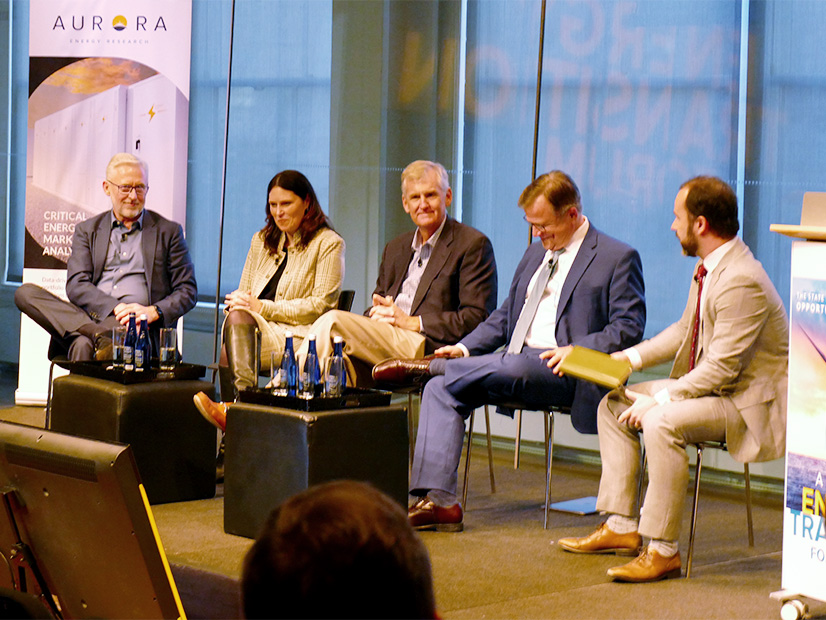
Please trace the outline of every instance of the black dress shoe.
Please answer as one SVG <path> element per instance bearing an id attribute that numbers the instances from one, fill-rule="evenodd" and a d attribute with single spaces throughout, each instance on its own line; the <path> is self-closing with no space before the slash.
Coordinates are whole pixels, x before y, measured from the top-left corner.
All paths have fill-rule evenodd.
<path id="1" fill-rule="evenodd" d="M 411 526 L 416 530 L 434 530 L 444 532 L 459 532 L 463 530 L 463 513 L 461 505 L 457 503 L 449 507 L 437 506 L 430 498 L 425 496 L 420 499 L 408 509 L 408 519 Z"/>
<path id="2" fill-rule="evenodd" d="M 431 376 L 429 368 L 432 357 L 412 359 L 388 359 L 374 366 L 372 376 L 377 383 L 407 387 L 411 387 L 424 384 Z"/>

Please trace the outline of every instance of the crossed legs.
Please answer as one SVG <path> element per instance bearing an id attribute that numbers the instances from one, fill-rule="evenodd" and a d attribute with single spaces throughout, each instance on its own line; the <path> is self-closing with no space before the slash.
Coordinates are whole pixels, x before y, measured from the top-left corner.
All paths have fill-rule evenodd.
<path id="1" fill-rule="evenodd" d="M 475 407 L 485 404 L 521 404 L 526 408 L 540 409 L 548 404 L 570 405 L 573 399 L 574 383 L 570 378 L 555 376 L 539 358 L 539 350 L 525 349 L 517 356 L 502 352 L 448 360 L 444 366 L 444 376 L 433 377 L 426 385 L 423 393 L 418 433 L 410 486 L 412 495 L 420 495 L 436 490 L 455 496 L 458 482 L 457 472 L 464 435 L 464 421 Z"/>
<path id="2" fill-rule="evenodd" d="M 71 303 L 60 298 L 43 288 L 29 282 L 18 287 L 14 297 L 16 306 L 46 331 L 65 349 L 70 360 L 75 361 L 93 360 L 95 351 L 94 345 L 96 336 L 110 330 L 120 324 L 112 314 L 100 322 L 96 322 L 83 310 Z"/>

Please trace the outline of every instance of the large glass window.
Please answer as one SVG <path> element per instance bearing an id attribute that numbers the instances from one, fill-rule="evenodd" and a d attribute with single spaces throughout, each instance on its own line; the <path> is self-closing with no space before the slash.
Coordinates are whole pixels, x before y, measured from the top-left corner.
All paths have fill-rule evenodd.
<path id="1" fill-rule="evenodd" d="M 771 223 L 799 224 L 803 194 L 808 191 L 826 191 L 826 110 L 826 57 L 822 52 L 823 34 L 826 30 L 826 3 L 815 0 L 771 0 L 750 3 L 749 30 L 761 36 L 750 36 L 748 119 L 744 203 L 746 240 L 765 267 L 784 299 L 788 301 L 790 282 L 789 260 L 791 240 L 768 230 Z"/>
<path id="2" fill-rule="evenodd" d="M 455 213 L 493 238 L 503 296 L 529 235 L 515 204 L 521 189 L 530 181 L 539 36 L 540 0 L 245 0 L 236 3 L 220 297 L 237 285 L 251 235 L 263 225 L 266 183 L 279 169 L 296 168 L 307 174 L 348 245 L 347 279 L 358 273 L 356 311 L 369 292 L 384 242 L 410 224 L 400 206 L 398 176 L 403 165 L 415 158 L 440 159 L 451 171 L 457 195 Z M 582 190 L 586 213 L 596 227 L 635 246 L 642 253 L 649 301 L 649 334 L 659 330 L 679 314 L 693 260 L 684 259 L 670 229 L 674 196 L 680 183 L 697 174 L 716 174 L 730 181 L 742 195 L 744 236 L 787 300 L 789 241 L 767 231 L 771 222 L 797 223 L 803 192 L 824 189 L 824 91 L 826 60 L 819 52 L 820 36 L 826 26 L 826 6 L 818 0 L 661 0 L 564 0 L 547 4 L 537 159 L 538 172 L 559 168 L 570 173 Z M 203 300 L 215 299 L 231 1 L 193 0 L 193 21 L 187 229 Z M 1 70 L 0 133 L 5 147 L 1 161 L 8 282 L 19 281 L 22 272 L 28 55 L 28 1 L 0 1 L 0 45 L 11 54 Z"/>
<path id="3" fill-rule="evenodd" d="M 714 174 L 736 182 L 739 15 L 737 2 L 680 0 L 664 2 L 601 1 L 597 2 L 553 2 L 547 8 L 537 160 L 537 173 L 559 168 L 570 174 L 580 187 L 585 212 L 595 227 L 636 247 L 642 255 L 649 308 L 648 333 L 655 333 L 678 317 L 685 302 L 686 286 L 694 262 L 682 258 L 679 245 L 670 230 L 674 197 L 681 182 L 697 174 Z M 508 281 L 519 258 L 517 239 L 527 241 L 527 231 L 515 206 L 518 195 L 530 179 L 540 4 L 503 1 L 471 3 L 468 40 L 469 105 L 466 111 L 467 142 L 472 171 L 469 201 L 473 206 L 472 222 L 491 232 L 502 278 Z"/>
<path id="4" fill-rule="evenodd" d="M 287 168 L 302 171 L 311 181 L 326 211 L 329 204 L 330 102 L 332 22 L 331 0 L 293 1 L 248 0 L 236 3 L 228 139 L 221 296 L 237 287 L 251 237 L 265 224 L 266 186 L 275 173 Z M 228 2 L 196 0 L 193 4 L 193 41 L 187 230 L 202 299 L 214 299 L 216 290 L 218 229 L 231 11 Z"/>

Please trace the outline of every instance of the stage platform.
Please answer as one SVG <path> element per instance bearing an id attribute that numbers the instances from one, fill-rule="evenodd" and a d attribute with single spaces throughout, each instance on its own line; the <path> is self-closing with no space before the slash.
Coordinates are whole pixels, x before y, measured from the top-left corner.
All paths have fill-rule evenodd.
<path id="1" fill-rule="evenodd" d="M 524 454 L 520 470 L 513 470 L 511 446 L 501 446 L 495 450 L 496 494 L 490 494 L 485 451 L 479 445 L 474 451 L 464 533 L 421 533 L 431 555 L 438 608 L 443 618 L 704 618 L 779 619 L 780 604 L 769 599 L 770 592 L 780 589 L 782 501 L 780 490 L 755 496 L 755 548 L 748 547 L 742 490 L 704 480 L 692 578 L 645 584 L 620 584 L 609 581 L 604 571 L 626 561 L 622 558 L 568 554 L 554 544 L 562 536 L 587 535 L 600 521 L 600 517 L 551 513 L 550 530 L 543 530 L 541 505 L 544 491 L 542 458 L 535 453 Z M 215 499 L 157 505 L 152 508 L 189 618 L 239 618 L 238 590 L 243 558 L 253 541 L 223 532 L 223 489 L 219 483 Z M 598 465 L 555 459 L 553 487 L 555 501 L 596 494 L 599 476 Z M 42 408 L 0 408 L 0 418 L 36 426 L 44 424 Z M 814 602 L 810 605 L 814 617 L 826 618 L 826 604 Z M 688 503 L 680 547 L 687 550 Z"/>

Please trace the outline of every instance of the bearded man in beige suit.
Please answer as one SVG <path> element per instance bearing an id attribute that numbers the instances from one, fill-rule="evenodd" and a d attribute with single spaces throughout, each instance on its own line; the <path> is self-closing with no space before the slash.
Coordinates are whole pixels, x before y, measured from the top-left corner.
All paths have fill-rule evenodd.
<path id="1" fill-rule="evenodd" d="M 699 257 L 682 318 L 652 338 L 612 356 L 629 360 L 636 370 L 674 359 L 670 379 L 636 384 L 623 393 L 615 390 L 602 399 L 597 413 L 602 469 L 597 509 L 609 515 L 607 521 L 588 537 L 560 539 L 558 544 L 567 551 L 582 553 L 640 554 L 632 562 L 609 570 L 607 575 L 618 581 L 642 582 L 681 576 L 678 543 L 689 471 L 686 443 L 726 440 L 730 454 L 740 462 L 768 461 L 783 456 L 785 441 L 786 401 L 788 354 L 788 321 L 783 305 L 766 272 L 737 234 L 739 229 L 736 195 L 726 183 L 714 177 L 697 177 L 684 183 L 675 200 L 673 229 L 686 255 Z M 648 462 L 649 484 L 639 519 L 635 515 L 643 431 Z M 650 544 L 642 549 L 642 536 L 650 537 Z"/>

